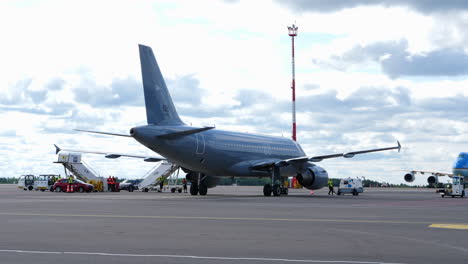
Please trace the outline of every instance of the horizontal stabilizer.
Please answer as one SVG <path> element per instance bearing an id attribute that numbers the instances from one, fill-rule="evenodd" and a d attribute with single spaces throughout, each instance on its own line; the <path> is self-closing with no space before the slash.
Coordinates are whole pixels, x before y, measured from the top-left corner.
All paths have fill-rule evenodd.
<path id="1" fill-rule="evenodd" d="M 112 133 L 108 132 L 94 131 L 88 130 L 74 129 L 75 131 L 84 132 L 100 134 L 116 136 L 128 137 L 132 137 L 131 135 L 125 134 Z"/>
<path id="2" fill-rule="evenodd" d="M 198 133 L 212 129 L 214 129 L 214 127 L 203 127 L 205 128 L 200 128 L 188 130 L 177 132 L 170 133 L 157 136 L 158 138 L 167 139 L 173 139 L 177 138 L 194 134 Z"/>

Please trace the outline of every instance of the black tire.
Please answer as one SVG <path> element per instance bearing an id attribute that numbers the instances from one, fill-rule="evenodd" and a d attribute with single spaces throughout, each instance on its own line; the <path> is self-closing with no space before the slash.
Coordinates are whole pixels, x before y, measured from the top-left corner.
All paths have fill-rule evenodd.
<path id="1" fill-rule="evenodd" d="M 178 188 L 178 193 L 182 193 L 182 189 L 180 188 Z"/>
<path id="2" fill-rule="evenodd" d="M 339 191 L 338 190 L 337 195 L 341 195 L 341 192 Z"/>
<path id="3" fill-rule="evenodd" d="M 450 196 L 453 198 L 455 198 L 455 195 Z"/>
<path id="4" fill-rule="evenodd" d="M 131 186 L 128 187 L 128 192 L 133 192 L 133 187 Z"/>
<path id="5" fill-rule="evenodd" d="M 28 186 L 28 190 L 31 191 L 33 190 L 33 186 Z"/>
<path id="6" fill-rule="evenodd" d="M 144 192 L 148 192 L 150 190 L 148 188 L 144 188 L 143 191 Z"/>
<path id="7" fill-rule="evenodd" d="M 63 191 L 60 186 L 58 186 L 55 188 L 55 192 L 62 192 Z"/>
<path id="8" fill-rule="evenodd" d="M 46 189 L 41 189 L 42 192 L 46 191 L 44 190 Z"/>
<path id="9" fill-rule="evenodd" d="M 193 195 L 197 195 L 199 190 L 198 191 L 198 187 L 197 185 L 192 183 L 190 187 L 190 194 Z"/>
<path id="10" fill-rule="evenodd" d="M 84 193 L 84 191 L 85 191 L 83 187 L 79 187 L 78 190 L 79 193 Z"/>
<path id="11" fill-rule="evenodd" d="M 171 193 L 175 193 L 176 189 L 177 188 L 171 188 Z"/>
<path id="12" fill-rule="evenodd" d="M 355 188 L 352 193 L 354 195 L 352 196 L 357 196 L 358 194 Z"/>
<path id="13" fill-rule="evenodd" d="M 446 196 L 442 194 L 441 197 L 444 198 Z"/>
<path id="14" fill-rule="evenodd" d="M 204 184 L 200 184 L 199 189 L 198 187 L 199 191 L 199 194 L 203 196 L 205 196 L 207 193 L 208 189 L 206 185 Z"/>
<path id="15" fill-rule="evenodd" d="M 263 190 L 264 197 L 265 196 L 271 196 L 272 192 L 272 186 L 269 184 L 265 184 Z"/>
<path id="16" fill-rule="evenodd" d="M 274 186 L 273 184 L 273 190 L 272 188 L 273 196 L 280 196 L 281 194 L 281 186 L 279 184 L 275 184 Z"/>

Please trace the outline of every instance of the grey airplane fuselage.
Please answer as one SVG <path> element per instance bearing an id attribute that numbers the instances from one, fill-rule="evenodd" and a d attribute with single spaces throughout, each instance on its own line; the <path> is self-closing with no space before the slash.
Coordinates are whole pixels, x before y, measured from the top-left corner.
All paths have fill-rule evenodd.
<path id="1" fill-rule="evenodd" d="M 271 175 L 268 171 L 262 170 L 252 170 L 252 162 L 260 162 L 274 159 L 281 160 L 306 156 L 300 145 L 290 139 L 285 138 L 227 131 L 213 129 L 198 133 L 173 139 L 163 139 L 157 137 L 160 135 L 194 129 L 193 127 L 187 126 L 163 126 L 148 125 L 132 128 L 131 133 L 136 140 L 147 147 L 183 167 L 192 171 L 200 172 L 208 175 L 219 176 L 268 177 Z M 296 176 L 298 169 L 291 166 L 285 166 L 280 169 L 280 175 L 284 177 Z"/>

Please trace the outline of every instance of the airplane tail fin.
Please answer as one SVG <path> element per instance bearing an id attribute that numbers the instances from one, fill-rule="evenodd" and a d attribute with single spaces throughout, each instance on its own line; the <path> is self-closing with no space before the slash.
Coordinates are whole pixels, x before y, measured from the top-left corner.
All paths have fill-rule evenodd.
<path id="1" fill-rule="evenodd" d="M 151 47 L 146 46 L 139 44 L 139 50 L 143 84 L 146 109 L 147 121 L 148 124 L 161 125 L 182 125 L 184 124 L 179 117 L 176 110 L 168 90 L 161 72 L 157 63 Z"/>

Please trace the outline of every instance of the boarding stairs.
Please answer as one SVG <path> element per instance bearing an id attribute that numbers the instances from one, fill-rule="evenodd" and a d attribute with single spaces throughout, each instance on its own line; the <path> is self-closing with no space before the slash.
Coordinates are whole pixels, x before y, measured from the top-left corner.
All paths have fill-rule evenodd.
<path id="1" fill-rule="evenodd" d="M 154 190 L 158 188 L 161 182 L 163 182 L 173 174 L 179 167 L 178 165 L 170 163 L 171 162 L 165 161 L 160 161 L 154 168 L 144 175 L 143 180 L 138 186 L 140 190 L 146 192 L 150 190 Z"/>
<path id="2" fill-rule="evenodd" d="M 92 181 L 96 182 L 101 181 L 105 185 L 107 184 L 103 177 L 100 176 L 96 171 L 92 169 L 90 165 L 85 163 L 81 158 L 81 153 L 59 153 L 58 157 L 58 161 L 53 163 L 58 163 L 64 165 L 65 175 L 68 175 L 67 171 L 75 177 L 75 178 L 84 182 L 88 182 Z M 107 186 L 104 186 L 104 190 L 107 190 Z"/>

